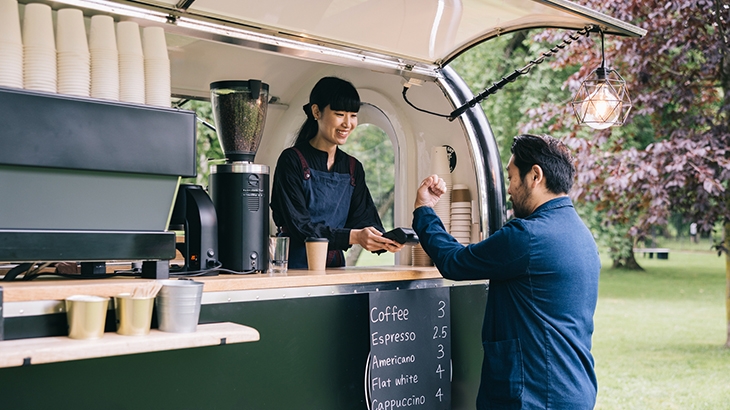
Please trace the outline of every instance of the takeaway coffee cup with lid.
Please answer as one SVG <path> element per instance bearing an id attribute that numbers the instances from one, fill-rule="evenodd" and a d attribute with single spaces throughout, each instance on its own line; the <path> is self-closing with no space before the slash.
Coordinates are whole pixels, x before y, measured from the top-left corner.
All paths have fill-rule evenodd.
<path id="1" fill-rule="evenodd" d="M 322 238 L 308 237 L 305 241 L 306 251 L 309 270 L 324 271 L 326 267 L 328 248 L 328 239 Z"/>

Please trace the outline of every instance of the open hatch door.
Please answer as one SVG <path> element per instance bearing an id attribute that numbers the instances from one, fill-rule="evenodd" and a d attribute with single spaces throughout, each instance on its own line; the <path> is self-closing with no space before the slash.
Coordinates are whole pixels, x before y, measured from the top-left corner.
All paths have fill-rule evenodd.
<path id="1" fill-rule="evenodd" d="M 137 1 L 115 0 L 58 0 L 63 3 L 125 16 L 129 19 L 145 19 L 164 23 L 167 32 L 290 55 L 298 58 L 341 65 L 366 67 L 379 71 L 401 71 L 404 75 L 419 77 L 440 77 L 440 69 L 466 49 L 491 38 L 518 30 L 541 27 L 546 28 L 581 29 L 588 25 L 600 27 L 605 33 L 626 36 L 644 36 L 646 30 L 567 0 L 335 0 L 143 0 Z"/>

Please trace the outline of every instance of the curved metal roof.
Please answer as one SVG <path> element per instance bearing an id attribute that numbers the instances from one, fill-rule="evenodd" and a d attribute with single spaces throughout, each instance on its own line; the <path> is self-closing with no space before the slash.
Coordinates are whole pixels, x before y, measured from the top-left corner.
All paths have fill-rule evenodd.
<path id="1" fill-rule="evenodd" d="M 168 0 L 157 2 L 142 0 L 142 3 L 155 4 L 173 11 L 184 11 L 190 15 L 213 19 L 223 23 L 239 24 L 274 34 L 354 48 L 422 63 L 441 65 L 471 45 L 505 33 L 525 28 L 548 27 L 580 29 L 589 24 L 603 28 L 606 33 L 630 36 L 643 36 L 646 30 L 566 0 L 306 0 L 183 0 L 179 2 Z"/>

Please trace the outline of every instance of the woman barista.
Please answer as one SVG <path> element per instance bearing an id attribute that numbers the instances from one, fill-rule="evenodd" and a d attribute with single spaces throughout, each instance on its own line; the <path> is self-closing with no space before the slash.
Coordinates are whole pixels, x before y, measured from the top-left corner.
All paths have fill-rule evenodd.
<path id="1" fill-rule="evenodd" d="M 349 135 L 357 125 L 357 113 L 360 107 L 359 94 L 351 83 L 336 77 L 324 77 L 311 90 L 309 103 L 303 107 L 307 117 L 299 132 L 293 147 L 284 150 L 278 160 L 274 176 L 271 203 L 272 215 L 280 236 L 290 236 L 290 242 L 288 266 L 292 269 L 307 269 L 307 264 L 304 240 L 309 236 L 329 239 L 328 267 L 346 266 L 343 251 L 357 243 L 368 251 L 386 250 L 392 252 L 399 251 L 404 246 L 382 236 L 382 223 L 365 182 L 363 165 L 357 160 L 338 148 L 346 142 Z"/>

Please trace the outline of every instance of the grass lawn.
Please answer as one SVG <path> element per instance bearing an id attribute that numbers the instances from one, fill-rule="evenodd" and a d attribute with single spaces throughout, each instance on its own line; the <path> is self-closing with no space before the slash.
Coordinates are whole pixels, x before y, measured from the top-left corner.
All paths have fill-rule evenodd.
<path id="1" fill-rule="evenodd" d="M 723 348 L 727 334 L 725 302 L 725 256 L 718 257 L 716 253 L 672 250 L 668 260 L 649 259 L 637 254 L 637 262 L 647 270 L 641 272 L 610 269 L 610 260 L 603 259 L 593 341 L 593 348 L 599 385 L 597 409 L 730 409 L 730 349 Z"/>

